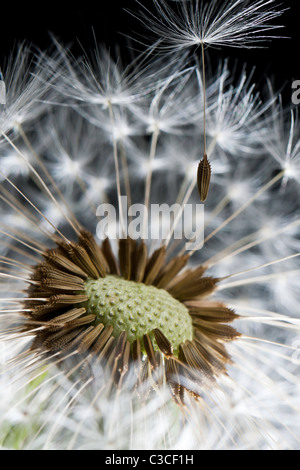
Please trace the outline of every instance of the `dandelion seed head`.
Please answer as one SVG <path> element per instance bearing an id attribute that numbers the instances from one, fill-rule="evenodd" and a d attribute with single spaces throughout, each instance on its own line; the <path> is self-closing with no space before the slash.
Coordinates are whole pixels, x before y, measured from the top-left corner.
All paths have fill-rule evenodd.
<path id="1" fill-rule="evenodd" d="M 3 179 L 6 175 L 6 177 L 13 176 L 24 176 L 24 177 L 28 176 L 29 172 L 30 171 L 26 162 L 31 160 L 32 158 L 30 154 L 27 150 L 23 150 L 23 157 L 13 151 L 5 152 L 5 155 L 1 155 L 1 159 L 0 168 L 1 172 L 0 179 Z"/>
<path id="2" fill-rule="evenodd" d="M 87 196 L 88 194 L 90 200 L 98 201 L 99 200 L 100 201 L 104 199 L 104 195 L 105 193 L 110 187 L 111 182 L 108 175 L 104 177 L 94 177 L 90 174 L 88 180 L 87 185 L 88 183 L 87 190 Z"/>
<path id="3" fill-rule="evenodd" d="M 297 180 L 275 170 L 298 158 L 296 115 L 286 118 L 276 108 L 274 97 L 265 100 L 257 94 L 246 70 L 234 81 L 228 63 L 222 63 L 205 85 L 198 66 L 178 52 L 195 44 L 245 46 L 256 45 L 280 13 L 274 2 L 212 2 L 203 8 L 198 1 L 178 3 L 178 17 L 165 1 L 154 0 L 159 16 L 150 20 L 154 32 L 162 32 L 162 41 L 153 45 L 144 56 L 125 68 L 100 46 L 93 64 L 87 58 L 75 60 L 56 42 L 57 53 L 37 62 L 36 76 L 49 92 L 46 109 L 29 100 L 43 95 L 27 94 L 23 126 L 9 127 L 0 152 L 10 178 L 1 181 L 0 290 L 0 323 L 1 399 L 0 440 L 2 448 L 39 449 L 180 449 L 240 449 L 299 448 L 299 384 L 296 340 L 299 334 L 299 208 L 294 193 Z M 186 249 L 187 233 L 177 239 L 178 227 L 184 220 L 184 207 L 187 202 L 199 203 L 196 173 L 206 137 L 213 174 L 205 207 L 205 218 L 195 225 L 196 214 L 191 215 L 185 227 L 194 238 L 203 231 L 203 239 L 191 250 Z M 121 196 L 150 209 L 153 202 L 178 204 L 170 223 L 160 215 L 139 222 L 138 236 L 121 210 Z M 116 218 L 101 229 L 99 205 L 106 203 L 115 211 Z M 8 165 L 20 158 L 24 167 L 16 171 Z M 175 51 L 175 55 L 152 56 L 157 47 L 163 52 Z M 46 86 L 47 69 L 51 76 L 51 88 Z M 203 100 L 206 91 L 206 117 Z"/>
<path id="4" fill-rule="evenodd" d="M 239 182 L 232 184 L 228 192 L 228 195 L 231 200 L 239 201 L 242 199 L 240 198 L 247 199 L 248 199 L 247 194 L 245 197 L 245 186 L 243 183 Z"/>
<path id="5" fill-rule="evenodd" d="M 247 156 L 252 152 L 254 155 L 258 153 L 259 143 L 257 136 L 258 132 L 258 123 L 272 106 L 273 98 L 262 102 L 261 96 L 255 89 L 255 85 L 251 82 L 253 71 L 247 71 L 244 69 L 233 85 L 232 78 L 228 72 L 229 65 L 226 61 L 218 73 L 219 79 L 219 86 L 208 100 L 207 117 L 207 132 L 213 142 L 216 142 L 219 147 L 231 155 L 242 156 Z M 261 133 L 261 125 L 259 131 Z"/>
<path id="6" fill-rule="evenodd" d="M 6 102 L 0 111 L 0 126 L 1 132 L 8 133 L 12 131 L 17 130 L 19 126 L 24 124 L 28 125 L 32 120 L 36 119 L 42 114 L 45 109 L 45 105 L 42 99 L 49 95 L 51 81 L 51 77 L 47 71 L 43 71 L 40 67 L 41 57 L 36 56 L 36 61 L 32 63 L 32 53 L 29 47 L 24 44 L 20 44 L 16 52 L 8 59 L 6 67 L 2 69 L 3 79 L 6 85 Z"/>
<path id="7" fill-rule="evenodd" d="M 159 47 L 168 50 L 179 50 L 202 45 L 215 46 L 246 47 L 255 47 L 260 42 L 270 39 L 272 35 L 262 34 L 279 27 L 270 23 L 273 20 L 282 14 L 281 4 L 274 5 L 273 0 L 267 2 L 255 1 L 245 5 L 241 0 L 229 0 L 221 3 L 215 0 L 206 4 L 199 1 L 193 2 L 189 1 L 177 3 L 178 7 L 176 12 L 163 0 L 153 0 L 158 15 L 153 14 L 142 5 L 145 11 L 141 13 L 141 20 L 145 22 L 149 29 L 160 38 Z"/>
<path id="8" fill-rule="evenodd" d="M 295 156 L 295 157 L 294 161 L 286 161 L 283 166 L 283 168 L 285 175 L 287 179 L 293 179 L 297 181 L 299 181 L 300 174 L 300 170 L 299 157 Z"/>
<path id="9" fill-rule="evenodd" d="M 270 115 L 266 119 L 267 137 L 261 137 L 264 148 L 273 159 L 273 164 L 278 164 L 280 169 L 284 170 L 285 176 L 283 183 L 285 187 L 285 184 L 288 180 L 292 180 L 298 184 L 299 180 L 300 143 L 299 138 L 298 113 L 295 110 L 289 111 L 289 116 L 287 120 L 286 112 L 280 103 L 278 105 L 272 107 Z"/>

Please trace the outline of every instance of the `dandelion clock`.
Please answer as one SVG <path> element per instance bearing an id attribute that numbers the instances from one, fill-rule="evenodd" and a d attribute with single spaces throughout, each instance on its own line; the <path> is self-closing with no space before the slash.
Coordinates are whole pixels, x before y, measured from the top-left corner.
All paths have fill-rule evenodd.
<path id="1" fill-rule="evenodd" d="M 136 38 L 134 58 L 125 65 L 119 56 L 100 44 L 92 52 L 75 55 L 56 37 L 50 50 L 40 51 L 21 43 L 0 69 L 0 290 L 0 357 L 1 361 L 0 444 L 2 449 L 43 450 L 295 450 L 300 448 L 299 350 L 300 326 L 299 297 L 299 166 L 300 150 L 298 108 L 287 106 L 268 78 L 259 89 L 246 65 L 239 71 L 227 59 L 223 48 L 230 47 L 230 51 L 264 46 L 267 41 L 280 41 L 278 19 L 285 11 L 277 1 L 175 1 L 153 0 L 150 7 L 141 0 L 129 14 L 144 27 L 144 40 Z M 209 51 L 218 48 L 218 67 L 209 66 Z"/>

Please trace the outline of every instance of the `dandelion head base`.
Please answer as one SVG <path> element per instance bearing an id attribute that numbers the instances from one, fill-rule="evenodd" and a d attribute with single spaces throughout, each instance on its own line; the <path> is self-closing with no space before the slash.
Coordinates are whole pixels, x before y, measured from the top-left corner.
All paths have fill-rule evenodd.
<path id="1" fill-rule="evenodd" d="M 89 232 L 81 231 L 77 243 L 61 240 L 56 241 L 57 247 L 43 252 L 44 261 L 32 268 L 31 284 L 27 291 L 25 321 L 20 327 L 34 338 L 31 347 L 32 352 L 44 355 L 63 364 L 66 357 L 78 355 L 78 364 L 89 364 L 90 380 L 99 365 L 109 371 L 112 381 L 119 387 L 130 370 L 134 370 L 137 383 L 156 382 L 167 383 L 174 399 L 180 404 L 184 403 L 184 390 L 194 396 L 200 396 L 203 385 L 215 383 L 215 377 L 226 372 L 226 365 L 230 360 L 224 344 L 240 335 L 228 324 L 236 318 L 236 314 L 222 303 L 210 300 L 209 296 L 215 291 L 218 279 L 204 276 L 206 268 L 202 266 L 192 269 L 184 269 L 189 259 L 189 255 L 176 256 L 167 261 L 165 247 L 161 246 L 149 257 L 146 244 L 129 238 L 120 240 L 118 257 L 114 255 L 110 242 L 107 238 L 100 247 Z"/>
<path id="2" fill-rule="evenodd" d="M 193 339 L 193 332 L 192 321 L 187 308 L 184 304 L 175 299 L 165 290 L 132 281 L 128 281 L 116 276 L 108 276 L 96 280 L 88 279 L 85 283 L 85 292 L 89 300 L 84 304 L 87 313 L 96 315 L 95 324 L 113 325 L 113 334 L 116 338 L 125 330 L 127 334 L 127 340 L 132 344 L 136 339 L 141 338 L 148 333 L 151 339 L 155 350 L 159 350 L 152 332 L 155 329 L 159 329 L 168 339 L 172 346 L 173 354 L 178 355 L 179 345 L 185 341 Z"/>

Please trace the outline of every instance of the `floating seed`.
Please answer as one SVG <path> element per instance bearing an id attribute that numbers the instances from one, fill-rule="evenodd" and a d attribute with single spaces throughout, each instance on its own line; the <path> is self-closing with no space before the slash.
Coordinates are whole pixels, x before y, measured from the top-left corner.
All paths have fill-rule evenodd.
<path id="1" fill-rule="evenodd" d="M 205 202 L 208 194 L 211 176 L 211 166 L 206 154 L 204 154 L 203 158 L 200 162 L 198 167 L 197 180 L 198 189 L 201 202 Z"/>

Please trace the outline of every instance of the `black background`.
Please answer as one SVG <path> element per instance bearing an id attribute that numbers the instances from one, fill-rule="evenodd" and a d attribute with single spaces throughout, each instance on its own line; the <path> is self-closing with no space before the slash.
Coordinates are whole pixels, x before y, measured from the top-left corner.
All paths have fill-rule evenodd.
<path id="1" fill-rule="evenodd" d="M 110 1 L 102 0 L 83 0 L 79 3 L 54 0 L 50 2 L 42 1 L 38 4 L 28 1 L 22 3 L 8 2 L 1 2 L 0 13 L 1 17 L 0 38 L 0 68 L 4 64 L 5 58 L 19 42 L 25 40 L 41 49 L 48 49 L 52 43 L 50 32 L 65 45 L 72 44 L 72 52 L 76 55 L 82 53 L 82 47 L 87 52 L 94 47 L 94 32 L 98 43 L 104 42 L 108 46 L 114 47 L 116 41 L 120 46 L 125 63 L 127 59 L 127 39 L 122 35 L 149 34 L 138 21 L 128 14 L 127 9 L 137 12 L 139 7 L 135 0 Z M 255 81 L 259 82 L 268 76 L 272 78 L 275 88 L 280 89 L 285 86 L 284 97 L 290 100 L 292 82 L 300 77 L 300 11 L 299 0 L 283 0 L 283 6 L 290 9 L 276 21 L 287 26 L 276 33 L 290 38 L 287 39 L 276 39 L 269 43 L 267 48 L 250 50 L 226 48 L 219 50 L 210 49 L 209 54 L 212 61 L 218 57 L 238 59 L 240 63 L 246 62 L 250 70 L 254 65 L 256 69 Z M 142 3 L 153 10 L 152 0 L 143 0 Z"/>

